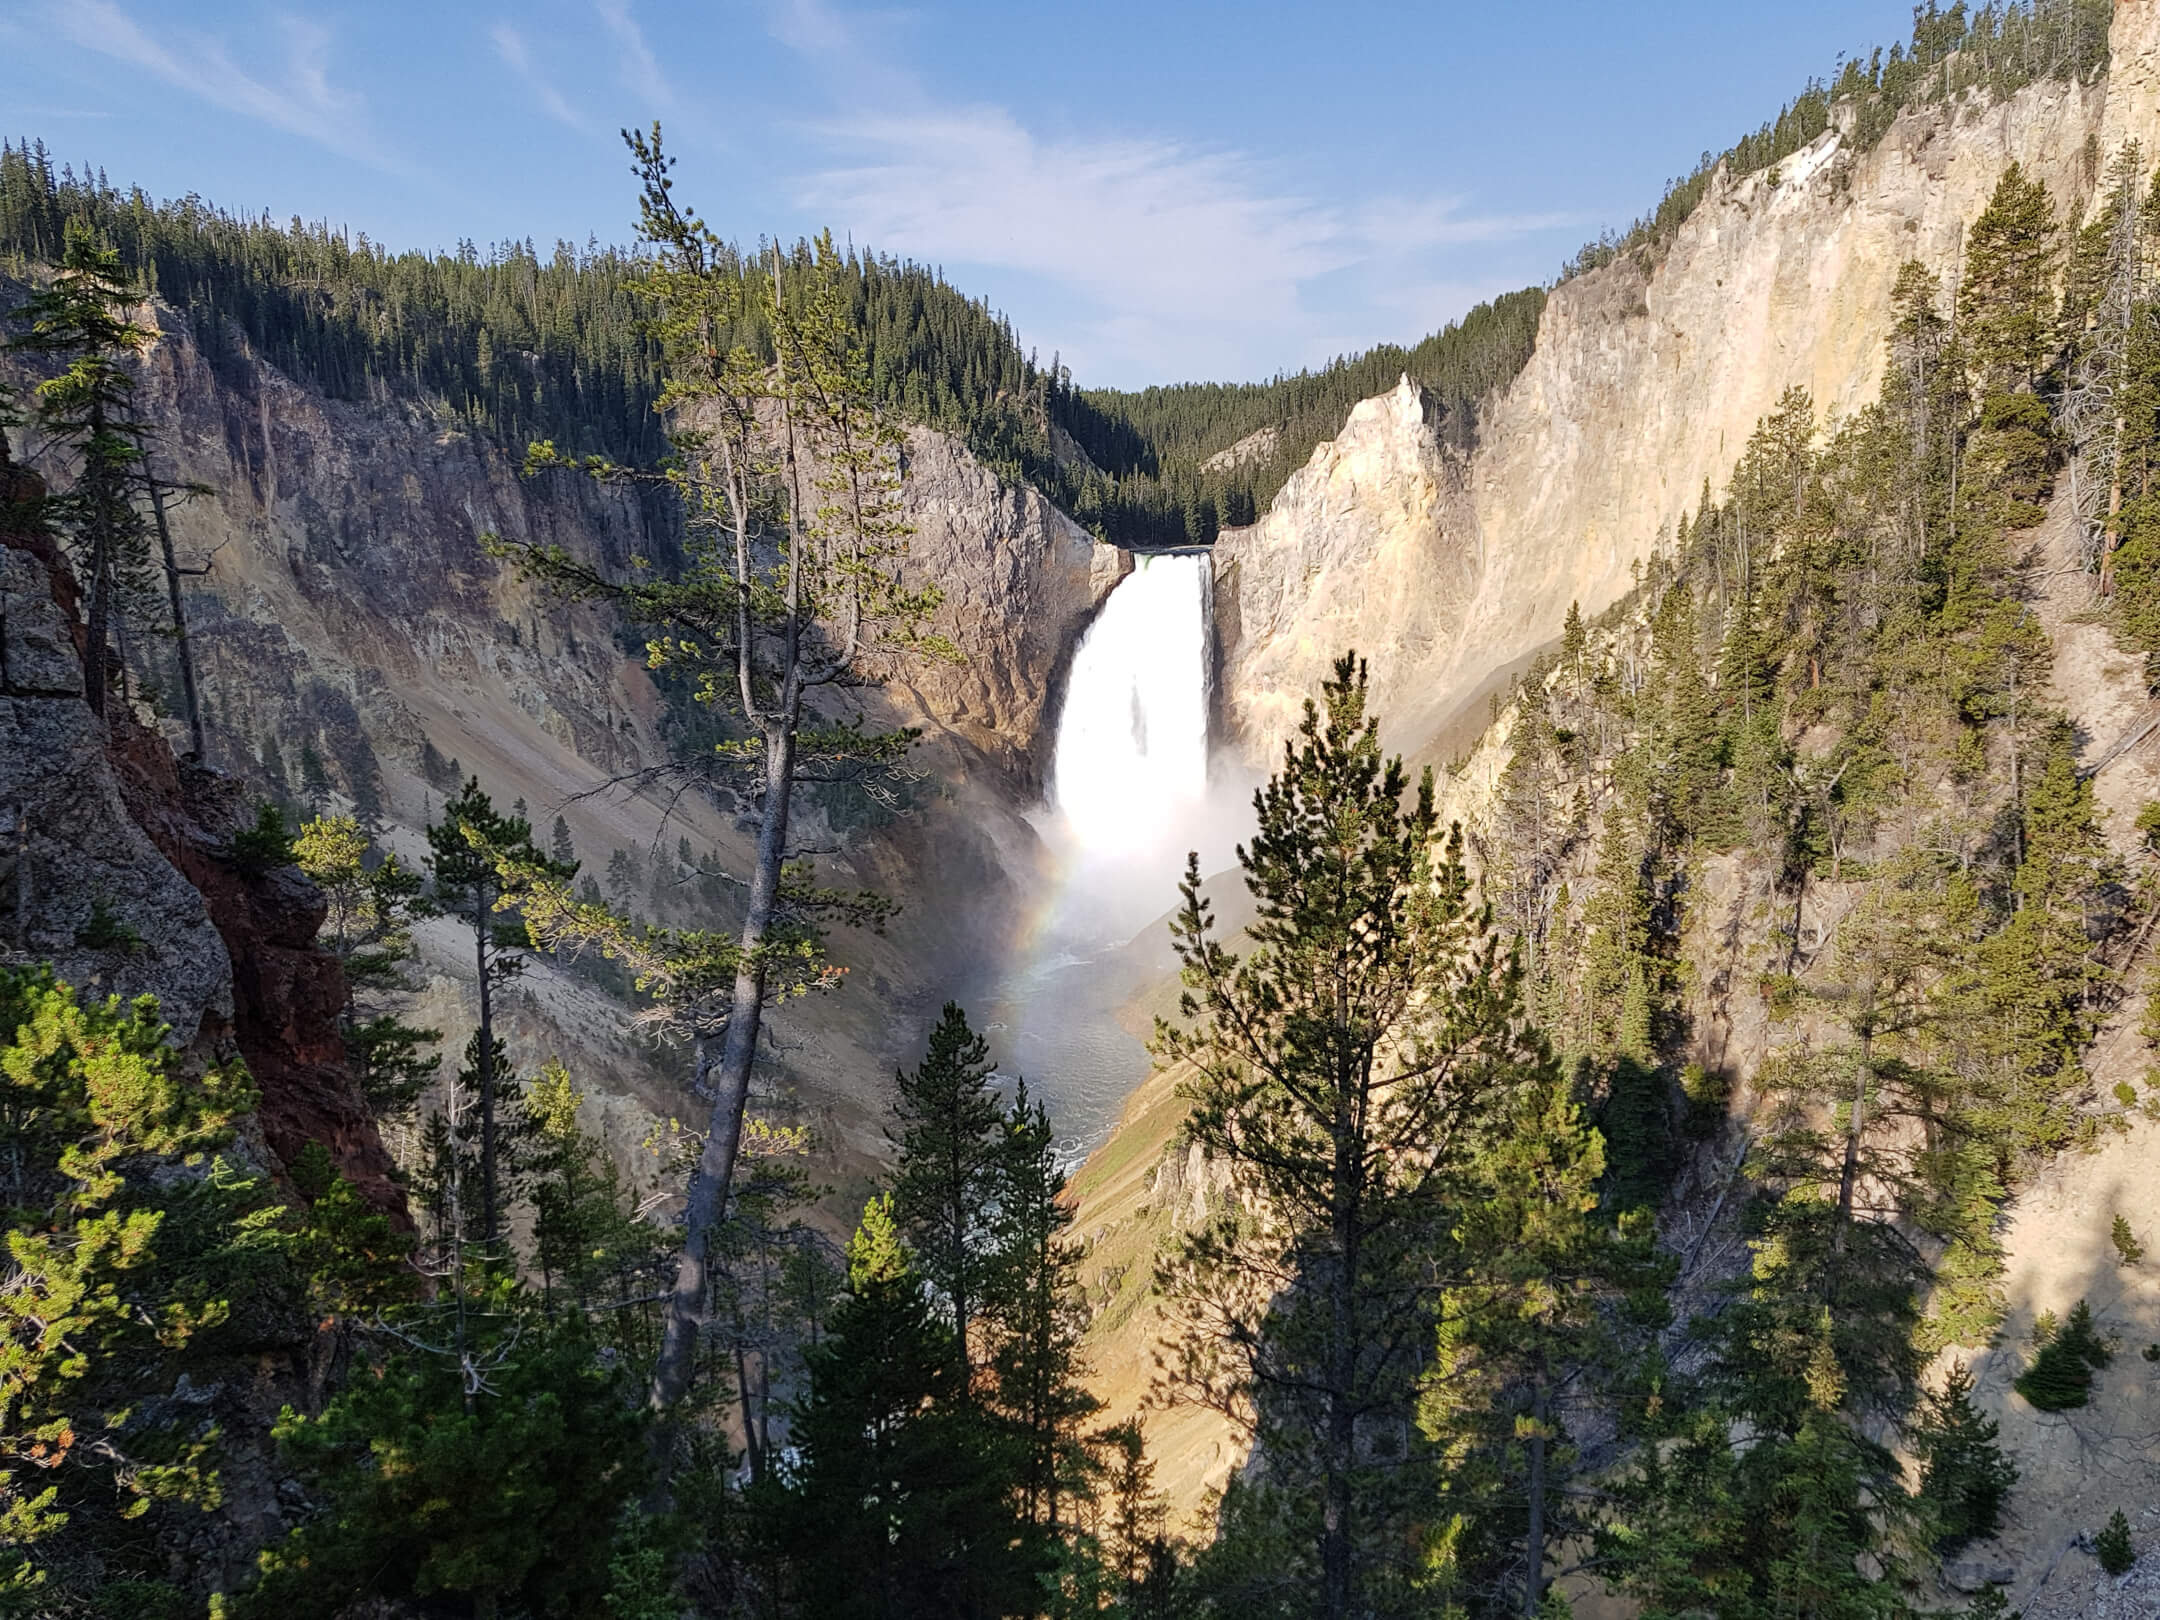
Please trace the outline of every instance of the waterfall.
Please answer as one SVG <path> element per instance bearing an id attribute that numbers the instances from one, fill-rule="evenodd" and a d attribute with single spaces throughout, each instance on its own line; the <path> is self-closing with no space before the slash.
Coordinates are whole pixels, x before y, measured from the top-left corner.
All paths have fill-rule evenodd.
<path id="1" fill-rule="evenodd" d="M 1209 727 L 1213 657 L 1211 559 L 1205 552 L 1140 555 L 1086 632 L 1071 667 L 1052 761 L 1050 803 L 1037 823 L 1056 861 L 1057 880 L 1029 925 L 991 1006 L 988 1030 L 1003 1073 L 1023 1076 L 1052 1112 L 1062 1165 L 1072 1169 L 1106 1134 L 1129 1092 L 1149 1071 L 1148 1051 L 1119 1021 L 1126 999 L 1169 969 L 1167 937 L 1144 931 L 1177 903 L 1177 880 L 1190 848 L 1219 859 L 1238 820 L 1210 800 Z"/>
<path id="2" fill-rule="evenodd" d="M 1054 757 L 1052 796 L 1080 855 L 1116 858 L 1159 846 L 1200 809 L 1207 794 L 1212 671 L 1211 560 L 1205 552 L 1141 555 L 1133 571 L 1115 588 L 1084 638 L 1072 666 Z"/>

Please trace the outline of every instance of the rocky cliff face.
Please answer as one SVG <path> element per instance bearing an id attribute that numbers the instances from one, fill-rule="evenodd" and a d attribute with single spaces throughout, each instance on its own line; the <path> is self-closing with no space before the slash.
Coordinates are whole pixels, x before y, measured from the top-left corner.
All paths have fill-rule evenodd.
<path id="1" fill-rule="evenodd" d="M 1720 488 L 1756 422 L 1789 386 L 1809 389 L 1819 410 L 1849 414 L 1875 396 L 1887 334 L 1891 283 L 1906 259 L 1954 265 L 1961 235 L 2012 160 L 2044 180 L 2066 218 L 2081 218 L 2109 157 L 2130 139 L 2160 152 L 2160 4 L 2127 0 L 2116 9 L 2110 71 L 2095 84 L 2040 83 L 1997 103 L 1980 96 L 1906 114 L 1871 151 L 1854 152 L 1836 129 L 1780 166 L 1745 178 L 1721 176 L 1660 258 L 1637 253 L 1553 289 L 1529 364 L 1480 414 L 1478 447 L 1466 458 L 1445 451 L 1412 387 L 1364 404 L 1287 484 L 1263 520 L 1218 542 L 1218 609 L 1225 649 L 1223 719 L 1249 758 L 1269 760 L 1332 656 L 1353 644 L 1372 660 L 1376 697 L 1399 742 L 1416 744 L 1493 670 L 1556 636 L 1571 600 L 1594 613 L 1628 590 L 1637 566 L 1709 484 Z"/>
<path id="2" fill-rule="evenodd" d="M 910 571 L 940 584 L 946 594 L 936 627 L 964 650 L 961 664 L 920 666 L 888 698 L 912 710 L 916 721 L 962 740 L 969 750 L 996 765 L 1024 798 L 1039 792 L 1049 762 L 1060 683 L 1086 623 L 1131 565 L 1130 555 L 1098 541 L 1035 490 L 1006 484 L 950 436 L 917 427 L 908 437 L 903 498 L 916 532 L 910 543 Z"/>
<path id="3" fill-rule="evenodd" d="M 1627 592 L 1642 562 L 1709 484 L 1720 490 L 1756 422 L 1789 386 L 1807 388 L 1819 409 L 1848 415 L 1873 399 L 1882 367 L 1891 282 L 1906 259 L 1956 265 L 1960 237 L 2013 159 L 2046 182 L 2067 224 L 2084 218 L 2109 159 L 2129 140 L 2160 153 L 2160 3 L 2126 0 L 2116 7 L 2109 73 L 2095 84 L 2038 84 L 2010 99 L 1913 112 L 1868 153 L 1853 153 L 1836 130 L 1772 172 L 1719 181 L 1660 258 L 1629 258 L 1554 289 L 1530 364 L 1480 414 L 1478 447 L 1453 453 L 1412 385 L 1360 405 L 1251 528 L 1226 532 L 1216 548 L 1223 719 L 1252 762 L 1268 764 L 1334 655 L 1352 645 L 1369 658 L 1391 745 L 1414 751 L 1491 676 L 1557 636 L 1571 600 L 1593 614 Z M 2152 1601 L 2140 1575 L 2126 1588 L 2099 1575 L 2088 1538 L 2118 1504 L 2147 1535 L 2156 1394 L 2147 1363 L 2129 1352 L 2160 1339 L 2160 1284 L 2112 1253 L 2109 1223 L 2119 1213 L 2141 1234 L 2160 1219 L 2160 1130 L 2139 1119 L 2086 1154 L 2061 1156 L 2011 1201 L 2003 1228 L 2011 1320 L 1973 1362 L 1982 1401 L 2023 1473 L 2003 1536 L 1949 1572 L 1954 1586 L 2001 1578 L 2030 1617 L 2131 1613 Z M 1160 1328 L 1135 1277 L 1210 1181 L 1177 1138 L 1178 1109 L 1162 1075 L 1136 1095 L 1118 1131 L 1074 1181 L 1095 1316 L 1088 1344 L 1114 1412 L 1140 1411 L 1151 1374 L 1141 1341 Z M 2072 718 L 2110 843 L 2127 861 L 2137 845 L 2136 815 L 2160 790 L 2148 729 L 2154 708 L 2141 660 L 2119 648 L 2086 599 L 2065 501 L 2031 542 L 2032 607 L 2055 645 L 2051 695 Z M 1735 940 L 1759 936 L 1769 911 L 1768 876 L 1721 855 L 1692 875 L 1689 1012 L 1702 1060 L 1746 1079 L 1791 1032 L 1773 1025 L 1758 986 L 1730 970 Z M 2083 1297 L 2122 1349 L 2088 1412 L 2042 1415 L 2009 1394 L 2037 1318 Z M 1442 813 L 1476 833 L 1491 815 L 1512 716 L 1488 727 L 1481 699 L 1471 724 L 1449 725 Z M 1228 1429 L 1175 1412 L 1148 1415 L 1152 1452 L 1186 1502 L 1241 1460 Z M 2113 1010 L 2085 1058 L 2098 1093 L 2145 1079 L 2142 988 Z M 1737 1172 L 1712 1153 L 1671 1194 L 1706 1234 L 1718 1213 L 1708 1193 Z M 1832 923 L 1832 895 L 1803 919 L 1818 941 Z"/>
<path id="4" fill-rule="evenodd" d="M 1255 764 L 1272 761 L 1334 656 L 1353 646 L 1368 659 L 1378 692 L 1391 697 L 1428 688 L 1430 672 L 1454 656 L 1454 631 L 1469 610 L 1481 573 L 1476 548 L 1463 542 L 1475 532 L 1462 457 L 1440 444 L 1435 409 L 1407 377 L 1394 392 L 1356 405 L 1338 437 L 1316 448 L 1310 461 L 1287 481 L 1264 517 L 1248 529 L 1225 531 L 1215 550 L 1216 626 L 1223 659 L 1222 700 L 1233 729 Z"/>
<path id="5" fill-rule="evenodd" d="M 483 533 L 557 545 L 616 567 L 674 546 L 665 516 L 573 476 L 526 481 L 515 458 L 410 399 L 330 400 L 244 353 L 213 367 L 180 315 L 153 305 L 138 316 L 157 328 L 138 396 L 157 428 L 156 473 L 210 491 L 172 509 L 182 563 L 207 569 L 188 588 L 214 763 L 265 789 L 272 750 L 295 785 L 309 753 L 342 799 L 378 809 L 389 845 L 413 861 L 442 791 L 422 775 L 427 749 L 478 776 L 500 804 L 523 798 L 544 834 L 559 810 L 589 871 L 600 873 L 618 848 L 658 865 L 683 840 L 739 864 L 748 842 L 733 813 L 700 797 L 607 791 L 609 780 L 666 757 L 667 708 L 634 646 L 602 612 L 549 600 L 481 553 Z M 919 1039 L 916 1002 L 933 1012 L 1018 912 L 1007 886 L 1030 882 L 1036 840 L 1022 813 L 1038 797 L 1063 671 L 1086 623 L 1128 564 L 1033 491 L 1006 485 L 951 438 L 918 428 L 906 448 L 911 567 L 947 591 L 938 626 L 964 651 L 960 664 L 923 667 L 884 695 L 882 718 L 925 728 L 918 764 L 938 780 L 920 812 L 876 834 L 810 838 L 843 847 L 833 874 L 914 901 L 884 935 L 847 941 L 850 992 L 779 1016 L 785 1074 L 831 1139 L 873 1152 L 890 1066 Z M 594 1127 L 628 1148 L 653 1120 L 687 1111 L 664 1062 L 620 1032 L 619 1012 L 585 982 L 543 968 L 530 975 L 509 1011 L 513 1035 L 535 1058 L 561 1051 L 596 1091 Z M 412 1013 L 459 1050 L 471 1020 L 468 952 L 445 924 L 421 929 L 423 992 Z M 260 977 L 263 1008 L 316 994 L 271 953 L 254 950 L 238 984 Z M 123 885 L 92 870 L 77 899 Z M 39 936 L 50 953 L 77 918 Z M 172 904 L 202 911 L 183 882 Z"/>
<path id="6" fill-rule="evenodd" d="M 175 1043 L 209 1064 L 240 1056 L 259 1090 L 260 1139 L 284 1162 L 318 1140 L 369 1200 L 402 1219 L 404 1203 L 378 1132 L 346 1064 L 336 1024 L 345 989 L 338 963 L 313 943 L 326 909 L 320 893 L 295 870 L 242 873 L 221 857 L 221 849 L 252 812 L 241 783 L 175 756 L 117 700 L 103 721 L 83 701 L 82 633 L 72 581 L 49 544 L 21 519 L 39 489 L 35 478 L 0 455 L 0 954 L 53 965 L 57 976 L 87 993 L 155 997 Z"/>

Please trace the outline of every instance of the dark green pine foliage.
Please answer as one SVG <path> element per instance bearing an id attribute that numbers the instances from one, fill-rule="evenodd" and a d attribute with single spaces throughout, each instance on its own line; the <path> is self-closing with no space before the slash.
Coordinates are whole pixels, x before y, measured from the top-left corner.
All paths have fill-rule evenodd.
<path id="1" fill-rule="evenodd" d="M 789 1157 L 775 1154 L 747 1159 L 732 1179 L 724 1219 L 714 1235 L 715 1260 L 705 1335 L 730 1363 L 746 1464 L 753 1482 L 763 1481 L 775 1465 L 776 1428 L 799 1389 L 802 1349 L 817 1340 L 840 1285 L 826 1239 L 805 1224 L 800 1213 L 814 1195 L 805 1169 Z"/>
<path id="2" fill-rule="evenodd" d="M 1610 1582 L 1658 1620 L 1699 1612 L 1757 1620 L 1899 1620 L 1917 1613 L 1904 1594 L 1927 1522 L 1891 1451 L 1868 1437 L 1845 1408 L 1845 1374 L 1827 1312 L 1820 1312 L 1799 1373 L 1795 1405 L 1782 1370 L 1772 1377 L 1767 1406 L 1738 1389 L 1734 1405 L 1719 1401 L 1655 1417 L 1632 1470 L 1612 1489 L 1610 1515 L 1597 1529 L 1598 1556 Z M 1721 1367 L 1744 1381 L 1746 1366 L 1728 1354 Z M 1748 1286 L 1758 1296 L 1776 1289 L 1775 1279 Z"/>
<path id="3" fill-rule="evenodd" d="M 2104 1572 L 2112 1578 L 2126 1575 L 2136 1562 L 2136 1554 L 2127 1517 L 2121 1508 L 2117 1508 L 2093 1542 L 2094 1553 Z"/>
<path id="4" fill-rule="evenodd" d="M 498 1140 L 500 1106 L 506 1078 L 498 1072 L 493 1018 L 495 990 L 520 972 L 530 943 L 523 927 L 504 920 L 499 903 L 506 897 L 502 869 L 506 862 L 566 877 L 532 844 L 532 828 L 524 819 L 500 814 L 474 776 L 443 807 L 440 820 L 427 829 L 436 903 L 471 931 L 478 1000 L 478 1022 L 471 1049 L 473 1094 L 478 1107 L 479 1195 L 478 1222 L 468 1237 L 486 1245 L 496 1241 L 507 1213 L 507 1179 Z"/>
<path id="5" fill-rule="evenodd" d="M 626 1375 L 597 1358 L 594 1344 L 572 1326 L 513 1325 L 499 1310 L 476 1345 L 472 1372 L 454 1356 L 401 1345 L 346 1386 L 318 1418 L 306 1419 L 288 1408 L 278 1431 L 288 1456 L 308 1474 L 324 1511 L 263 1557 L 263 1578 L 245 1603 L 251 1617 L 327 1612 L 361 1598 L 454 1602 L 473 1615 L 524 1614 L 568 1619 L 605 1613 L 617 1525 L 643 1483 L 645 1417 Z"/>
<path id="6" fill-rule="evenodd" d="M 2106 468 L 2105 496 L 2090 521 L 2100 529 L 2102 589 L 2112 591 L 2117 622 L 2127 641 L 2147 655 L 2149 680 L 2160 676 L 2160 486 L 2153 477 L 2160 459 L 2160 288 L 2156 283 L 2151 247 L 2160 228 L 2160 180 L 2134 173 L 2123 176 L 2098 226 L 2108 226 L 2103 296 L 2087 320 L 2074 307 L 2066 309 L 2066 320 L 2076 320 L 2067 397 L 2074 437 L 2081 456 Z"/>
<path id="7" fill-rule="evenodd" d="M 607 1311 L 616 1340 L 638 1357 L 652 1352 L 652 1308 L 643 1300 L 658 1288 L 665 1269 L 665 1233 L 630 1213 L 636 1200 L 606 1148 L 576 1123 L 583 1095 L 562 1063 L 545 1063 L 518 1100 L 518 1141 L 523 1147 L 523 1191 L 531 1209 L 531 1270 L 539 1273 L 541 1311 Z M 623 1300 L 640 1300 L 635 1309 L 623 1309 Z"/>
<path id="8" fill-rule="evenodd" d="M 358 1598 L 473 1616 L 631 1614 L 646 1620 L 681 1612 L 665 1552 L 681 1543 L 669 1523 L 647 1524 L 634 1505 L 649 1483 L 648 1417 L 634 1373 L 657 1340 L 654 1257 L 665 1258 L 666 1233 L 638 1219 L 614 1169 L 574 1122 L 579 1097 L 566 1072 L 551 1064 L 525 1095 L 519 1117 L 536 1218 L 530 1244 L 477 1265 L 464 1242 L 462 1193 L 471 1178 L 453 1121 L 436 1115 L 429 1145 L 442 1173 L 419 1178 L 436 1236 L 421 1258 L 434 1289 L 421 1299 L 403 1245 L 386 1244 L 386 1223 L 330 1190 L 311 1208 L 302 1244 L 319 1307 L 338 1312 L 351 1370 L 315 1416 L 286 1407 L 276 1427 L 283 1462 L 298 1473 L 316 1509 L 260 1557 L 261 1582 L 239 1600 L 243 1615 L 329 1612 Z M 295 1173 L 304 1190 L 316 1173 L 304 1156 Z"/>
<path id="9" fill-rule="evenodd" d="M 1011 1484 L 1022 1468 L 1010 1430 L 964 1396 L 950 1329 L 912 1265 L 887 1196 L 871 1202 L 850 1247 L 848 1292 L 806 1359 L 808 1387 L 790 1426 L 796 1461 L 767 1498 L 762 1522 L 788 1570 L 794 1612 L 839 1620 L 977 1620 L 1036 1611 L 1050 1560 L 1045 1538 L 1022 1517 Z"/>
<path id="10" fill-rule="evenodd" d="M 2058 1327 L 2043 1339 L 2031 1364 L 2014 1382 L 2013 1388 L 2030 1404 L 2041 1411 L 2060 1412 L 2085 1406 L 2090 1398 L 2094 1374 L 2112 1362 L 2112 1352 L 2095 1327 L 2089 1303 L 2082 1298 Z"/>
<path id="11" fill-rule="evenodd" d="M 2056 1148 L 2076 1133 L 2082 1050 L 2118 971 L 2101 939 L 2124 927 L 2123 870 L 2107 849 L 2072 734 L 2046 697 L 2052 648 L 2020 580 L 2030 530 L 2053 497 L 2065 436 L 2049 393 L 1975 387 L 1967 335 L 1948 320 L 1940 279 L 1915 263 L 1897 276 L 1882 400 L 1823 435 L 1806 394 L 1790 391 L 1748 439 L 1722 499 L 1710 492 L 1644 570 L 1641 591 L 1582 632 L 1541 692 L 1522 694 L 1505 791 L 1535 772 L 1548 799 L 1577 796 L 1579 828 L 1540 848 L 1508 801 L 1488 833 L 1487 870 L 1509 885 L 1529 865 L 1553 869 L 1542 910 L 1508 906 L 1537 920 L 1531 998 L 1587 1080 L 1607 1146 L 1608 1196 L 1626 1203 L 1659 1197 L 1677 1165 L 1675 1127 L 1712 1128 L 1675 1084 L 1688 1035 L 1679 955 L 1711 856 L 1729 854 L 1762 890 L 1741 930 L 1690 963 L 1731 988 L 1755 981 L 1775 1016 L 1813 1005 L 1849 1028 L 1835 1060 L 1792 1070 L 1795 1108 L 1839 1110 L 1859 1129 L 1848 1172 L 1818 1154 L 1805 1174 L 1888 1191 L 1944 1241 L 1928 1344 L 1984 1341 L 2001 1311 L 1994 1211 L 2027 1155 Z M 1900 980 L 1888 1021 L 1872 1012 L 1891 968 Z M 2052 206 L 2019 181 L 2020 208 L 2041 219 Z M 2022 320 L 2036 304 L 2006 295 L 1998 304 Z M 1881 949 L 1854 946 L 1862 924 Z"/>
<path id="12" fill-rule="evenodd" d="M 1018 1490 L 1026 1519 L 1055 1533 L 1074 1528 L 1075 1506 L 1091 1495 L 1090 1460 L 1081 1427 L 1102 1405 L 1080 1381 L 1079 1340 L 1087 1322 L 1077 1270 L 1082 1251 L 1068 1236 L 1072 1213 L 1063 1198 L 1066 1178 L 1057 1167 L 1054 1136 L 1046 1110 L 1030 1100 L 1023 1081 L 1003 1119 L 996 1187 L 996 1269 L 987 1300 L 997 1328 L 990 1360 L 995 1382 L 994 1410 L 1011 1425 L 1025 1452 Z"/>
<path id="13" fill-rule="evenodd" d="M 1921 1499 L 1931 1518 L 1935 1549 L 1947 1557 L 1972 1541 L 1990 1539 L 2000 1527 L 2002 1507 L 2017 1478 L 2017 1469 L 1998 1447 L 1999 1423 L 1978 1410 L 1972 1399 L 1974 1380 L 1964 1361 L 1951 1364 L 1940 1387 L 1925 1394 L 1909 1432 L 1914 1452 L 1922 1467 Z"/>
<path id="14" fill-rule="evenodd" d="M 988 1297 L 1001 1269 L 994 1242 L 1001 1181 L 1009 1168 L 1002 1108 L 988 1081 L 994 1070 L 986 1042 L 971 1029 L 960 1006 L 945 1004 L 921 1064 L 896 1076 L 897 1167 L 893 1187 L 893 1215 L 913 1254 L 912 1264 L 938 1303 L 950 1328 L 959 1399 L 970 1399 Z"/>
<path id="15" fill-rule="evenodd" d="M 657 391 L 656 365 L 628 287 L 637 266 L 620 251 L 560 242 L 544 256 L 529 242 L 502 244 L 484 254 L 468 241 L 451 254 L 396 253 L 326 224 L 229 214 L 194 196 L 158 204 L 138 189 L 124 192 L 89 173 L 58 169 L 41 142 L 0 150 L 0 263 L 57 260 L 71 219 L 116 250 L 122 272 L 182 311 L 213 366 L 231 372 L 251 353 L 335 398 L 365 399 L 374 391 L 415 391 L 443 398 L 457 415 L 514 446 L 542 436 L 621 454 L 658 454 L 660 428 L 649 407 Z"/>

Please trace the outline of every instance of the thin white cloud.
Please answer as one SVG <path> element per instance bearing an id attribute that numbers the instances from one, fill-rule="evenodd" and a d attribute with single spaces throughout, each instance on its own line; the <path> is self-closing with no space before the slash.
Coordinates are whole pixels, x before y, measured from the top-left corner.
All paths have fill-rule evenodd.
<path id="1" fill-rule="evenodd" d="M 1500 241 L 1571 222 L 1565 215 L 1478 215 L 1447 197 L 1399 199 L 1343 208 L 1303 195 L 1254 158 L 1143 139 L 1042 140 L 1000 108 L 857 119 L 815 131 L 835 152 L 853 158 L 799 177 L 797 203 L 886 250 L 928 260 L 1016 271 L 1071 288 L 1100 312 L 1063 352 L 1088 367 L 1157 375 L 1234 375 L 1249 371 L 1257 340 L 1283 366 L 1311 364 L 1385 335 L 1409 342 L 1462 306 L 1427 304 L 1413 329 L 1365 330 L 1343 303 L 1400 318 L 1407 293 L 1435 290 L 1423 254 L 1462 243 Z"/>
<path id="2" fill-rule="evenodd" d="M 377 167 L 400 168 L 378 146 L 367 126 L 364 98 L 331 83 L 329 31 L 301 17 L 282 17 L 277 28 L 286 49 L 281 74 L 271 79 L 241 68 L 222 41 L 207 35 L 179 31 L 158 39 L 112 0 L 65 0 L 46 9 L 56 31 L 74 45 L 139 68 L 200 99 Z"/>
<path id="3" fill-rule="evenodd" d="M 651 107 L 664 109 L 674 106 L 675 98 L 657 59 L 631 11 L 630 0 L 595 0 L 595 9 L 615 39 L 619 55 L 619 66 L 624 83 Z"/>
<path id="4" fill-rule="evenodd" d="M 942 105 L 903 64 L 884 17 L 839 10 L 827 0 L 770 0 L 768 29 L 818 72 L 838 105 L 869 109 L 807 129 L 828 160 L 793 177 L 796 204 L 886 252 L 1037 277 L 1080 308 L 1053 336 L 1076 370 L 1132 376 L 1235 376 L 1316 363 L 1384 339 L 1412 342 L 1472 302 L 1468 287 L 1436 277 L 1435 257 L 1463 244 L 1500 242 L 1581 221 L 1562 214 L 1474 212 L 1460 196 L 1433 193 L 1333 203 L 1292 184 L 1281 167 L 1246 154 L 1140 137 L 1045 139 L 1004 107 Z"/>
<path id="5" fill-rule="evenodd" d="M 535 103 L 547 116 L 581 133 L 593 133 L 594 126 L 574 108 L 545 76 L 533 60 L 524 39 L 508 21 L 498 21 L 489 32 L 499 58 L 524 82 Z"/>
<path id="6" fill-rule="evenodd" d="M 775 0 L 770 11 L 772 34 L 783 43 L 800 52 L 828 55 L 852 53 L 857 49 L 857 35 L 853 20 L 843 16 L 821 0 Z"/>

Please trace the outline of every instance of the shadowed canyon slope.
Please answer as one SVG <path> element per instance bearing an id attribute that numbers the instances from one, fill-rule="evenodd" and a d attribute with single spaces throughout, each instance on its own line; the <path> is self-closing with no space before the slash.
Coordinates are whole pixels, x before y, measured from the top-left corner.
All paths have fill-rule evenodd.
<path id="1" fill-rule="evenodd" d="M 542 833 L 560 810 L 589 873 L 625 849 L 673 872 L 678 840 L 741 865 L 748 835 L 705 794 L 607 790 L 608 782 L 669 758 L 670 702 L 645 671 L 641 648 L 603 610 L 563 607 L 482 553 L 484 534 L 561 546 L 618 574 L 680 545 L 671 525 L 628 494 L 574 476 L 525 480 L 515 458 L 419 400 L 332 400 L 245 352 L 212 366 L 181 315 L 160 303 L 141 313 L 158 330 L 144 371 L 143 404 L 159 431 L 158 475 L 208 491 L 172 507 L 181 560 L 204 567 L 188 591 L 214 764 L 267 787 L 270 750 L 290 769 L 308 753 L 344 800 L 378 798 L 388 844 L 412 861 L 426 854 L 418 833 L 444 794 L 424 777 L 425 760 L 456 761 L 503 804 L 522 798 Z M 905 447 L 913 565 L 947 592 L 936 626 L 962 650 L 960 663 L 925 663 L 874 700 L 873 721 L 924 728 L 916 763 L 939 784 L 924 814 L 902 817 L 882 834 L 824 828 L 811 811 L 805 843 L 839 850 L 833 868 L 905 902 L 888 931 L 849 944 L 854 988 L 802 1018 L 781 1011 L 783 1068 L 843 1153 L 878 1151 L 883 1082 L 914 1039 L 914 1018 L 893 1008 L 937 999 L 977 969 L 1012 911 L 1003 884 L 1029 881 L 1037 850 L 1020 812 L 1036 800 L 1049 755 L 1046 716 L 1080 630 L 1129 564 L 1029 488 L 1004 482 L 949 436 L 916 427 Z M 685 1104 L 648 1049 L 616 1035 L 598 992 L 546 967 L 528 976 L 512 1015 L 535 1044 L 579 1055 L 606 1080 L 594 1106 L 619 1150 Z M 446 923 L 419 930 L 429 983 L 417 1011 L 457 1049 L 470 1026 L 468 953 Z"/>

